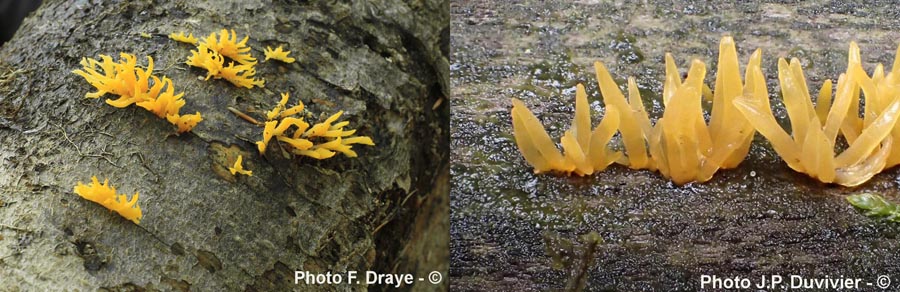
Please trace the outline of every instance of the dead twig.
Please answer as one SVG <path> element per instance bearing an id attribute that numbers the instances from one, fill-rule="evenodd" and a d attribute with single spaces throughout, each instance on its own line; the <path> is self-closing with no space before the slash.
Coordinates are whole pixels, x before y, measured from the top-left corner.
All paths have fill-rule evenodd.
<path id="1" fill-rule="evenodd" d="M 385 220 L 378 226 L 373 230 L 372 235 L 374 236 L 379 230 L 385 226 L 390 222 L 391 222 L 394 217 L 392 213 L 391 215 L 386 216 Z"/>
<path id="2" fill-rule="evenodd" d="M 262 125 L 262 123 L 246 114 L 232 107 L 230 107 L 226 108 L 237 116 L 257 126 Z"/>

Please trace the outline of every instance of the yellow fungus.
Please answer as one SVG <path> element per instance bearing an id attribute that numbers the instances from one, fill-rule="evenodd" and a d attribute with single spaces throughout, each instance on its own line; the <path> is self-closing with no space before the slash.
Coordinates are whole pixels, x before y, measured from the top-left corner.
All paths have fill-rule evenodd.
<path id="1" fill-rule="evenodd" d="M 289 97 L 289 93 L 281 93 L 281 99 L 277 105 L 271 110 L 267 112 L 267 120 L 273 120 L 277 118 L 284 118 L 299 114 L 304 109 L 304 105 L 301 101 L 296 106 L 286 109 L 285 110 Z"/>
<path id="2" fill-rule="evenodd" d="M 767 94 L 761 68 L 761 51 L 757 50 L 751 55 L 742 83 L 740 74 L 737 54 L 733 39 L 725 36 L 720 42 L 716 80 L 712 95 L 712 108 L 708 125 L 704 119 L 702 104 L 705 88 L 703 83 L 706 73 L 705 64 L 697 59 L 692 62 L 686 79 L 682 81 L 672 55 L 666 54 L 666 75 L 662 96 L 665 109 L 663 116 L 651 127 L 635 84 L 629 81 L 629 96 L 633 98 L 627 105 L 602 63 L 594 63 L 605 101 L 623 112 L 630 112 L 634 122 L 628 122 L 624 114 L 622 125 L 632 124 L 620 129 L 625 143 L 628 165 L 633 168 L 655 169 L 678 184 L 707 181 L 720 169 L 736 167 L 747 155 L 754 131 L 752 125 L 738 115 L 732 101 L 742 95 L 753 100 L 766 99 Z"/>
<path id="3" fill-rule="evenodd" d="M 900 66 L 900 48 L 898 48 L 893 71 L 885 77 L 882 66 L 878 65 L 872 76 L 867 75 L 862 67 L 858 45 L 852 42 L 849 51 L 847 71 L 838 77 L 835 94 L 831 96 L 832 82 L 828 79 L 819 91 L 817 105 L 813 105 L 799 60 L 779 60 L 778 71 L 784 102 L 791 124 L 791 135 L 781 128 L 769 107 L 768 100 L 749 100 L 743 97 L 733 101 L 737 108 L 769 142 L 790 168 L 826 183 L 835 183 L 846 186 L 855 186 L 863 183 L 884 169 L 900 163 L 900 152 L 891 146 L 900 136 L 900 127 L 896 124 L 900 115 Z M 843 136 L 849 146 L 835 157 L 835 148 L 838 135 Z M 861 119 L 858 115 L 860 100 L 860 90 L 865 96 L 865 110 Z"/>
<path id="4" fill-rule="evenodd" d="M 229 31 L 226 29 L 222 29 L 218 35 L 214 32 L 209 35 L 204 39 L 201 42 L 205 44 L 211 49 L 226 57 L 230 58 L 239 63 L 245 65 L 253 65 L 257 63 L 256 59 L 252 57 L 250 47 L 246 45 L 246 44 L 250 36 L 245 36 L 241 41 L 237 41 L 238 38 L 234 30 Z"/>
<path id="5" fill-rule="evenodd" d="M 268 143 L 274 135 L 274 131 L 279 121 L 267 121 L 265 124 L 263 134 L 263 140 L 256 142 L 258 149 L 261 154 L 265 154 L 265 151 L 267 147 Z"/>
<path id="6" fill-rule="evenodd" d="M 145 91 L 149 85 L 143 84 L 149 81 L 147 71 L 152 71 L 153 65 L 152 58 L 149 57 L 148 70 L 141 69 L 136 67 L 136 59 L 134 55 L 122 53 L 120 55 L 121 61 L 117 63 L 112 61 L 112 57 L 105 55 L 100 55 L 102 62 L 96 60 L 91 58 L 82 58 L 81 64 L 84 68 L 72 71 L 72 72 L 84 78 L 89 83 L 95 87 L 98 91 L 91 93 L 87 93 L 84 97 L 91 98 L 97 98 L 107 93 L 111 93 L 125 99 L 135 99 L 135 92 Z M 103 72 L 98 72 L 98 69 Z M 130 103 L 124 105 L 130 105 Z"/>
<path id="7" fill-rule="evenodd" d="M 284 136 L 279 136 L 276 138 L 280 141 L 287 143 L 293 147 L 294 149 L 301 150 L 307 150 L 314 146 L 314 145 L 311 141 L 304 139 L 293 138 L 289 138 Z"/>
<path id="8" fill-rule="evenodd" d="M 554 171 L 584 175 L 604 168 L 613 161 L 638 169 L 657 170 L 678 184 L 707 181 L 720 169 L 736 167 L 747 155 L 754 134 L 757 130 L 770 141 L 773 148 L 791 168 L 824 182 L 855 186 L 863 183 L 882 170 L 900 164 L 900 151 L 892 146 L 900 137 L 900 46 L 891 72 L 885 73 L 884 66 L 879 64 L 870 76 L 863 70 L 858 46 L 853 42 L 850 46 L 847 70 L 834 85 L 831 80 L 824 81 L 814 104 L 798 59 L 778 61 L 778 75 L 785 106 L 791 125 L 790 134 L 782 129 L 772 112 L 761 68 L 761 53 L 758 49 L 749 59 L 742 82 L 734 41 L 726 36 L 720 42 L 716 80 L 712 90 L 703 81 L 706 74 L 706 64 L 696 60 L 692 62 L 686 80 L 682 79 L 671 55 L 666 55 L 666 74 L 662 96 L 665 111 L 655 124 L 651 124 L 633 77 L 628 79 L 628 101 L 603 64 L 596 61 L 595 70 L 608 115 L 587 139 L 590 122 L 582 85 L 577 87 L 575 117 L 571 128 L 561 137 L 561 154 L 536 117 L 517 99 L 513 99 L 512 118 L 516 142 L 526 161 L 538 172 Z M 614 131 L 620 131 L 626 157 L 617 152 L 609 153 L 606 144 Z M 704 99 L 712 101 L 709 123 L 705 121 L 701 104 Z M 847 142 L 848 147 L 835 156 L 838 134 Z M 598 130 L 609 130 L 598 136 Z"/>
<path id="9" fill-rule="evenodd" d="M 261 79 L 254 79 L 256 72 L 253 63 L 249 64 L 240 64 L 236 65 L 232 62 L 228 66 L 224 66 L 224 59 L 223 54 L 210 48 L 206 42 L 200 42 L 196 50 L 191 51 L 192 55 L 187 59 L 186 64 L 192 66 L 202 68 L 207 70 L 207 80 L 211 77 L 218 79 L 223 78 L 238 87 L 253 88 L 254 86 L 259 87 L 263 87 L 265 82 Z"/>
<path id="10" fill-rule="evenodd" d="M 343 130 L 350 123 L 346 121 L 334 123 L 342 116 L 343 110 L 332 115 L 324 121 L 311 126 L 306 122 L 302 116 L 297 116 L 305 109 L 302 101 L 296 106 L 286 109 L 285 108 L 289 98 L 289 93 L 281 93 L 281 99 L 274 108 L 266 113 L 267 119 L 263 132 L 263 139 L 256 142 L 259 152 L 264 155 L 269 142 L 273 137 L 289 146 L 291 153 L 319 159 L 333 158 L 337 151 L 349 157 L 357 157 L 357 153 L 351 149 L 353 144 L 360 144 L 374 146 L 374 143 L 370 137 L 362 136 L 353 136 L 356 130 Z"/>
<path id="11" fill-rule="evenodd" d="M 343 111 L 338 111 L 340 112 L 334 114 L 322 122 L 314 125 L 303 135 L 304 137 L 309 136 L 311 137 L 322 136 L 332 127 L 331 124 L 339 118 L 343 113 Z"/>
<path id="12" fill-rule="evenodd" d="M 169 122 L 177 126 L 178 130 L 177 131 L 178 133 L 182 133 L 190 131 L 200 122 L 203 120 L 203 119 L 199 111 L 194 114 L 182 115 L 176 114 L 172 115 L 168 115 L 166 118 Z"/>
<path id="13" fill-rule="evenodd" d="M 256 60 L 250 53 L 251 48 L 245 44 L 249 37 L 245 37 L 242 41 L 237 42 L 237 37 L 233 30 L 229 33 L 227 30 L 223 29 L 218 35 L 214 32 L 201 41 L 197 42 L 197 46 L 196 50 L 192 50 L 192 54 L 185 63 L 189 65 L 207 70 L 207 80 L 211 77 L 218 79 L 224 78 L 227 81 L 238 87 L 252 88 L 255 87 L 264 87 L 265 80 L 254 78 L 256 72 L 254 67 Z M 225 66 L 225 56 L 238 63 L 230 62 L 229 65 Z"/>
<path id="14" fill-rule="evenodd" d="M 366 136 L 359 136 L 357 137 L 352 137 L 346 138 L 342 140 L 342 143 L 346 145 L 355 144 L 361 144 L 365 145 L 374 146 L 375 145 L 371 138 Z"/>
<path id="15" fill-rule="evenodd" d="M 284 110 L 284 109 L 289 98 L 289 93 L 281 93 L 281 99 L 277 105 L 271 110 L 267 112 L 267 120 L 273 120 L 277 117 L 278 117 L 282 110 Z"/>
<path id="16" fill-rule="evenodd" d="M 565 173 L 574 173 L 578 175 L 588 175 L 603 170 L 615 161 L 620 158 L 622 153 L 609 149 L 606 145 L 612 137 L 620 122 L 618 109 L 608 108 L 606 114 L 597 128 L 591 131 L 591 124 L 586 93 L 583 85 L 578 84 L 576 88 L 575 115 L 571 126 L 562 137 L 561 142 L 564 153 L 559 152 L 539 121 L 520 99 L 513 99 L 512 116 L 514 135 L 518 147 L 528 163 L 533 165 L 535 173 L 555 171 Z"/>
<path id="17" fill-rule="evenodd" d="M 91 184 L 85 185 L 79 181 L 74 188 L 74 192 L 83 198 L 99 204 L 112 211 L 116 212 L 121 216 L 139 225 L 142 216 L 142 212 L 140 206 L 136 204 L 139 197 L 139 193 L 135 193 L 129 201 L 126 194 L 116 194 L 116 189 L 109 185 L 108 178 L 101 185 L 96 176 L 93 176 Z"/>
<path id="18" fill-rule="evenodd" d="M 536 118 L 517 100 L 513 100 L 512 119 L 516 142 L 526 161 L 534 167 L 536 173 L 554 171 L 583 175 L 604 170 L 610 163 L 617 162 L 635 169 L 657 170 L 678 184 L 708 181 L 719 169 L 736 167 L 747 154 L 754 132 L 752 125 L 738 114 L 732 101 L 741 95 L 751 100 L 768 99 L 760 66 L 761 53 L 758 49 L 751 57 L 742 84 L 735 45 L 731 37 L 725 37 L 721 40 L 715 87 L 712 91 L 703 83 L 706 73 L 705 64 L 697 59 L 692 62 L 686 79 L 682 81 L 672 55 L 666 54 L 666 72 L 662 97 L 665 111 L 662 117 L 652 126 L 634 79 L 629 77 L 627 86 L 628 96 L 627 100 L 602 62 L 594 62 L 596 75 L 606 108 L 607 115 L 596 129 L 591 133 L 586 96 L 583 86 L 579 85 L 576 91 L 576 111 L 572 126 L 562 137 L 563 155 L 558 151 Z M 607 149 L 607 144 L 616 131 L 620 131 L 625 150 L 625 154 Z M 709 125 L 705 122 L 702 107 L 702 99 L 711 97 L 713 105 Z"/>
<path id="19" fill-rule="evenodd" d="M 198 41 L 197 38 L 194 37 L 192 33 L 186 36 L 184 32 L 174 32 L 170 34 L 169 33 L 168 37 L 173 40 L 180 42 L 197 45 Z"/>
<path id="20" fill-rule="evenodd" d="M 335 152 L 324 148 L 319 148 L 311 150 L 294 150 L 293 152 L 294 154 L 306 156 L 321 160 L 333 157 L 335 154 Z"/>
<path id="21" fill-rule="evenodd" d="M 230 171 L 232 175 L 236 175 L 238 173 L 243 174 L 248 176 L 252 176 L 252 171 L 248 170 L 245 170 L 242 165 L 242 155 L 239 155 L 235 161 L 233 166 L 229 168 L 229 172 Z"/>
<path id="22" fill-rule="evenodd" d="M 233 63 L 228 66 L 221 69 L 218 76 L 225 79 L 237 87 L 244 87 L 249 89 L 255 87 L 264 87 L 265 80 L 259 79 L 255 79 L 253 78 L 256 73 L 255 69 L 252 64 L 233 65 Z"/>
<path id="23" fill-rule="evenodd" d="M 200 43 L 196 50 L 191 51 L 192 54 L 185 63 L 188 65 L 205 69 L 208 71 L 206 79 L 214 76 L 218 76 L 224 65 L 224 58 L 218 53 L 209 49 L 205 43 Z"/>
<path id="24" fill-rule="evenodd" d="M 285 118 L 291 116 L 296 115 L 302 112 L 304 108 L 304 105 L 301 101 L 299 104 L 290 108 L 285 109 L 280 115 L 281 118 Z"/>
<path id="25" fill-rule="evenodd" d="M 155 114 L 160 118 L 164 118 L 171 115 L 177 115 L 181 107 L 185 106 L 185 102 L 182 98 L 184 93 L 174 94 L 174 87 L 169 79 L 164 77 L 162 80 L 153 76 L 154 84 L 147 94 L 150 96 L 156 96 L 156 98 L 138 98 L 139 102 L 136 102 L 137 105 Z M 162 87 L 166 87 L 166 91 L 162 91 Z"/>
<path id="26" fill-rule="evenodd" d="M 118 108 L 122 108 L 135 104 L 170 122 L 178 127 L 178 133 L 190 131 L 201 119 L 199 114 L 184 116 L 180 116 L 179 111 L 185 104 L 182 93 L 175 94 L 174 82 L 165 76 L 161 79 L 152 74 L 154 65 L 152 57 L 148 57 L 147 69 L 137 68 L 135 55 L 120 53 L 121 62 L 114 62 L 110 56 L 100 55 L 102 62 L 88 58 L 83 58 L 81 64 L 83 68 L 71 72 L 81 76 L 98 91 L 86 94 L 85 97 L 92 98 L 98 98 L 108 93 L 119 95 L 118 100 L 107 99 L 105 103 Z"/>
<path id="27" fill-rule="evenodd" d="M 290 51 L 283 51 L 282 45 L 273 50 L 272 51 L 271 47 L 267 47 L 264 51 L 266 62 L 270 59 L 278 60 L 287 63 L 293 63 L 295 60 L 295 58 L 289 57 Z"/>

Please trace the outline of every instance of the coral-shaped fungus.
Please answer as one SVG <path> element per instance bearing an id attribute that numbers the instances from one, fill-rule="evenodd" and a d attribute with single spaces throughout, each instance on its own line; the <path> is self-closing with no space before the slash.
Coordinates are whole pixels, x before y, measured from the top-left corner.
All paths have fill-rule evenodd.
<path id="1" fill-rule="evenodd" d="M 205 43 L 200 43 L 196 50 L 191 51 L 191 55 L 186 62 L 187 65 L 202 68 L 207 70 L 206 81 L 211 77 L 218 76 L 224 65 L 224 58 L 221 54 L 209 49 Z"/>
<path id="2" fill-rule="evenodd" d="M 307 156 L 318 159 L 326 159 L 334 156 L 336 152 L 340 152 L 349 157 L 356 157 L 357 153 L 351 149 L 353 144 L 361 144 L 374 146 L 372 139 L 366 136 L 353 136 L 356 130 L 344 130 L 345 126 L 349 125 L 348 121 L 336 122 L 343 112 L 341 111 L 331 116 L 324 121 L 310 126 L 299 114 L 305 109 L 301 100 L 296 107 L 286 108 L 289 97 L 289 93 L 282 93 L 282 99 L 271 111 L 267 112 L 267 121 L 263 133 L 263 139 L 257 142 L 258 149 L 261 154 L 265 154 L 268 144 L 273 137 L 280 142 L 287 144 L 293 154 Z"/>
<path id="3" fill-rule="evenodd" d="M 753 53 L 747 66 L 743 84 L 740 75 L 737 53 L 732 37 L 725 37 L 720 40 L 717 71 L 709 124 L 705 121 L 702 108 L 703 83 L 706 73 L 705 63 L 698 60 L 693 60 L 686 79 L 682 81 L 672 55 L 666 54 L 666 74 L 662 97 L 665 108 L 663 116 L 651 127 L 634 79 L 630 78 L 628 84 L 630 102 L 626 103 L 623 95 L 602 63 L 595 62 L 597 78 L 606 104 L 631 115 L 621 115 L 620 129 L 625 146 L 629 167 L 636 169 L 656 169 L 679 185 L 693 181 L 706 182 L 721 168 L 734 168 L 746 157 L 754 134 L 753 126 L 740 116 L 732 102 L 736 97 L 743 96 L 756 100 L 767 98 L 767 91 L 761 69 L 761 51 L 757 50 Z"/>
<path id="4" fill-rule="evenodd" d="M 596 171 L 601 171 L 621 157 L 621 152 L 608 150 L 607 144 L 614 134 L 619 124 L 618 111 L 613 108 L 607 109 L 606 115 L 596 129 L 592 131 L 586 92 L 582 84 L 578 84 L 576 93 L 575 106 L 575 115 L 570 129 L 566 131 L 561 140 L 564 153 L 560 154 L 548 134 L 543 128 L 538 119 L 527 108 L 521 100 L 513 98 L 512 118 L 515 138 L 520 150 L 527 162 L 533 166 L 536 173 L 555 171 L 567 173 L 573 172 L 579 175 L 589 175 Z"/>
<path id="5" fill-rule="evenodd" d="M 250 54 L 251 48 L 245 44 L 249 38 L 249 36 L 247 36 L 239 42 L 237 40 L 237 36 L 233 29 L 230 33 L 227 29 L 222 29 L 218 35 L 214 32 L 207 36 L 203 41 L 211 49 L 226 57 L 230 58 L 235 61 L 241 64 L 256 64 L 257 60 Z"/>
<path id="6" fill-rule="evenodd" d="M 579 84 L 577 94 L 574 127 L 563 136 L 562 143 L 566 155 L 560 155 L 546 133 L 539 128 L 540 124 L 518 101 L 514 101 L 513 122 L 517 145 L 536 172 L 557 171 L 582 175 L 601 170 L 614 161 L 636 169 L 658 170 L 679 185 L 692 181 L 705 182 L 719 169 L 736 167 L 748 153 L 754 131 L 752 125 L 740 116 L 732 103 L 735 98 L 743 95 L 755 100 L 768 98 L 760 66 L 761 51 L 757 50 L 750 59 L 745 75 L 745 84 L 741 81 L 736 50 L 732 38 L 726 37 L 721 40 L 711 119 L 708 126 L 704 118 L 701 101 L 704 89 L 705 64 L 697 59 L 692 62 L 687 77 L 683 82 L 671 55 L 666 54 L 666 75 L 662 97 L 666 108 L 662 117 L 652 126 L 633 77 L 628 79 L 629 101 L 624 96 L 602 62 L 595 62 L 596 74 L 608 115 L 592 133 L 588 134 L 590 124 L 586 99 L 579 101 L 584 89 Z M 605 148 L 616 129 L 621 133 L 626 155 Z"/>
<path id="7" fill-rule="evenodd" d="M 242 165 L 242 155 L 239 155 L 235 161 L 232 167 L 229 167 L 229 171 L 230 171 L 232 175 L 236 175 L 238 173 L 249 176 L 252 176 L 252 171 L 249 170 L 245 170 Z"/>
<path id="8" fill-rule="evenodd" d="M 123 108 L 135 104 L 167 120 L 178 127 L 178 133 L 188 132 L 202 120 L 200 113 L 181 115 L 180 110 L 185 104 L 182 92 L 176 95 L 173 82 L 165 76 L 161 79 L 153 74 L 153 59 L 149 55 L 147 69 L 137 68 L 136 59 L 134 55 L 120 53 L 120 62 L 114 62 L 110 56 L 100 55 L 102 62 L 89 58 L 83 58 L 81 62 L 83 69 L 71 71 L 85 78 L 86 81 L 96 88 L 96 92 L 86 94 L 85 97 L 96 98 L 108 93 L 120 96 L 115 100 L 107 99 L 106 103 L 118 108 Z"/>
<path id="9" fill-rule="evenodd" d="M 237 37 L 233 30 L 229 36 L 228 31 L 223 29 L 219 38 L 216 37 L 216 33 L 212 33 L 206 38 L 198 43 L 196 48 L 186 62 L 188 65 L 205 69 L 207 70 L 207 80 L 211 77 L 218 79 L 223 78 L 238 87 L 253 88 L 254 86 L 259 87 L 264 87 L 265 80 L 253 78 L 256 73 L 255 68 L 256 60 L 250 53 L 250 47 L 245 45 L 249 37 L 245 37 L 241 42 L 236 42 Z M 225 56 L 233 60 L 228 66 L 225 66 Z M 234 61 L 240 63 L 236 65 Z"/>
<path id="10" fill-rule="evenodd" d="M 140 194 L 136 192 L 129 201 L 126 194 L 116 194 L 116 189 L 109 185 L 108 178 L 101 185 L 96 176 L 93 176 L 91 184 L 85 185 L 79 181 L 74 188 L 74 192 L 83 198 L 101 205 L 112 211 L 116 212 L 123 217 L 139 225 L 142 216 L 142 212 L 140 206 L 136 204 Z"/>
<path id="11" fill-rule="evenodd" d="M 174 32 L 170 34 L 169 33 L 168 37 L 173 40 L 180 42 L 196 45 L 198 41 L 197 38 L 194 37 L 192 33 L 189 35 L 185 35 L 184 32 L 178 32 L 176 33 Z"/>
<path id="12" fill-rule="evenodd" d="M 287 63 L 291 63 L 295 62 L 295 58 L 289 57 L 290 51 L 284 51 L 281 45 L 274 50 L 273 51 L 271 47 L 267 47 L 264 51 L 266 62 L 270 59 L 278 60 Z"/>
<path id="13" fill-rule="evenodd" d="M 789 116 L 791 127 L 791 135 L 787 134 L 777 122 L 769 106 L 768 100 L 740 98 L 735 101 L 737 108 L 772 145 L 789 167 L 826 183 L 832 182 L 846 186 L 855 186 L 863 183 L 882 170 L 900 164 L 900 150 L 891 147 L 900 139 L 900 127 L 896 123 L 900 113 L 900 47 L 897 51 L 892 71 L 885 77 L 883 66 L 879 64 L 871 77 L 862 68 L 859 49 L 855 43 L 850 44 L 847 71 L 839 76 L 835 93 L 832 99 L 832 80 L 825 81 L 818 94 L 817 105 L 813 105 L 799 60 L 793 58 L 789 63 L 780 58 L 778 65 L 779 79 L 785 106 Z M 848 147 L 835 157 L 836 142 L 839 134 L 846 140 Z M 863 118 L 858 117 L 860 102 L 860 88 L 865 95 Z"/>

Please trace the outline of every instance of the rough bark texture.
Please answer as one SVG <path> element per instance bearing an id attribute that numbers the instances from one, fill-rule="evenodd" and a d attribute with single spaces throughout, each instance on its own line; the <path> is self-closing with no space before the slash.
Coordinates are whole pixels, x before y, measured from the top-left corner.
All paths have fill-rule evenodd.
<path id="1" fill-rule="evenodd" d="M 448 4 L 444 1 L 231 1 L 48 1 L 25 22 L 14 39 L 0 49 L 0 229 L 0 278 L 5 288 L 32 290 L 82 289 L 203 291 L 355 290 L 365 285 L 313 286 L 293 285 L 294 270 L 407 272 L 423 276 L 433 270 L 447 272 L 449 103 L 433 104 L 447 98 Z M 181 111 L 201 111 L 205 119 L 191 133 L 175 136 L 172 125 L 135 106 L 118 110 L 100 100 L 82 98 L 93 87 L 71 72 L 82 58 L 121 52 L 136 54 L 143 65 L 148 55 L 156 60 L 156 74 L 169 76 L 188 103 Z M 252 142 L 260 139 L 262 128 L 240 119 L 226 109 L 231 106 L 260 119 L 285 90 L 302 99 L 311 113 L 326 115 L 341 110 L 359 134 L 373 137 L 377 147 L 356 146 L 360 158 L 337 157 L 322 161 L 289 157 L 272 149 L 262 157 Z M 167 33 L 181 30 L 201 36 L 223 28 L 234 29 L 242 37 L 249 34 L 253 55 L 262 61 L 264 46 L 285 45 L 299 61 L 290 65 L 267 61 L 257 65 L 258 76 L 266 79 L 265 89 L 242 89 L 220 80 L 203 81 L 204 71 L 183 65 L 192 46 L 168 40 Z M 144 218 L 138 226 L 71 192 L 77 181 L 88 181 L 92 175 L 109 179 L 122 193 L 140 192 Z M 233 177 L 226 169 L 239 153 L 254 176 Z M 445 290 L 446 286 L 418 282 L 415 290 Z"/>
<path id="2" fill-rule="evenodd" d="M 740 276 L 758 283 L 760 276 L 793 274 L 811 278 L 859 278 L 874 284 L 878 274 L 894 277 L 890 289 L 896 290 L 900 268 L 900 226 L 864 217 L 847 203 L 844 196 L 862 192 L 878 193 L 895 202 L 900 201 L 898 168 L 888 170 L 856 189 L 825 185 L 789 169 L 759 134 L 748 157 L 736 170 L 720 171 L 709 183 L 675 186 L 657 173 L 618 166 L 585 178 L 533 174 L 514 144 L 509 113 L 511 97 L 522 98 L 548 128 L 552 137 L 561 137 L 572 119 L 575 84 L 586 85 L 595 126 L 604 112 L 592 63 L 602 59 L 623 89 L 627 76 L 635 76 L 644 101 L 654 119 L 663 115 L 661 98 L 665 52 L 671 52 L 683 73 L 692 58 L 704 60 L 710 69 L 705 82 L 712 87 L 718 43 L 723 35 L 735 36 L 742 67 L 756 47 L 763 50 L 763 69 L 775 112 L 784 125 L 790 124 L 781 102 L 776 63 L 779 57 L 799 57 L 814 95 L 826 78 L 834 79 L 845 70 L 849 41 L 859 42 L 865 68 L 870 73 L 878 62 L 890 68 L 900 38 L 898 13 L 869 1 L 753 1 L 729 4 L 700 1 L 480 1 L 451 1 L 453 55 L 451 63 L 452 107 L 451 272 L 453 289 L 539 291 L 563 288 L 573 275 L 584 277 L 589 290 L 640 291 L 699 291 L 701 275 Z M 604 239 L 593 254 L 585 254 L 577 238 L 595 231 Z M 580 271 L 582 257 L 595 257 L 589 268 Z"/>

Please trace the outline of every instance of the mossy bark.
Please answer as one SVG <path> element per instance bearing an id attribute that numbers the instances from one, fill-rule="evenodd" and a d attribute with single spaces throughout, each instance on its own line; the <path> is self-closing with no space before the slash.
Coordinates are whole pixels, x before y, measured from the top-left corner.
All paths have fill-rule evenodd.
<path id="1" fill-rule="evenodd" d="M 138 1 L 132 2 L 48 1 L 25 21 L 15 37 L 0 49 L 0 237 L 0 280 L 24 290 L 97 289 L 195 290 L 200 291 L 358 290 L 366 285 L 309 286 L 293 284 L 294 270 L 343 272 L 349 270 L 425 274 L 433 270 L 446 273 L 448 266 L 448 169 L 449 105 L 446 100 L 448 81 L 449 11 L 446 1 L 232 1 Z M 136 106 L 117 110 L 100 100 L 82 97 L 94 89 L 72 71 L 83 57 L 97 58 L 100 53 L 117 57 L 120 52 L 135 54 L 146 65 L 145 55 L 154 57 L 156 74 L 171 77 L 177 90 L 185 92 L 185 112 L 200 111 L 205 119 L 191 133 L 176 136 L 174 126 Z M 279 92 L 290 92 L 293 100 L 302 99 L 315 122 L 340 110 L 358 134 L 372 137 L 377 146 L 354 146 L 359 158 L 339 156 L 323 161 L 287 156 L 273 147 L 262 157 L 253 143 L 261 137 L 262 128 L 231 114 L 229 106 L 259 119 L 279 100 Z M 253 55 L 262 61 L 264 47 L 284 45 L 298 61 L 292 64 L 259 62 L 256 74 L 267 81 L 264 89 L 240 89 L 222 80 L 202 80 L 206 72 L 183 65 L 192 46 L 167 39 L 169 32 L 184 31 L 200 37 L 224 28 L 234 29 L 241 37 L 249 33 Z M 123 193 L 140 192 L 144 218 L 138 226 L 72 193 L 73 185 L 94 175 L 107 179 Z M 253 171 L 253 177 L 231 175 L 226 169 L 239 153 L 244 156 L 244 167 Z M 413 284 L 414 290 L 444 290 L 446 285 Z"/>

